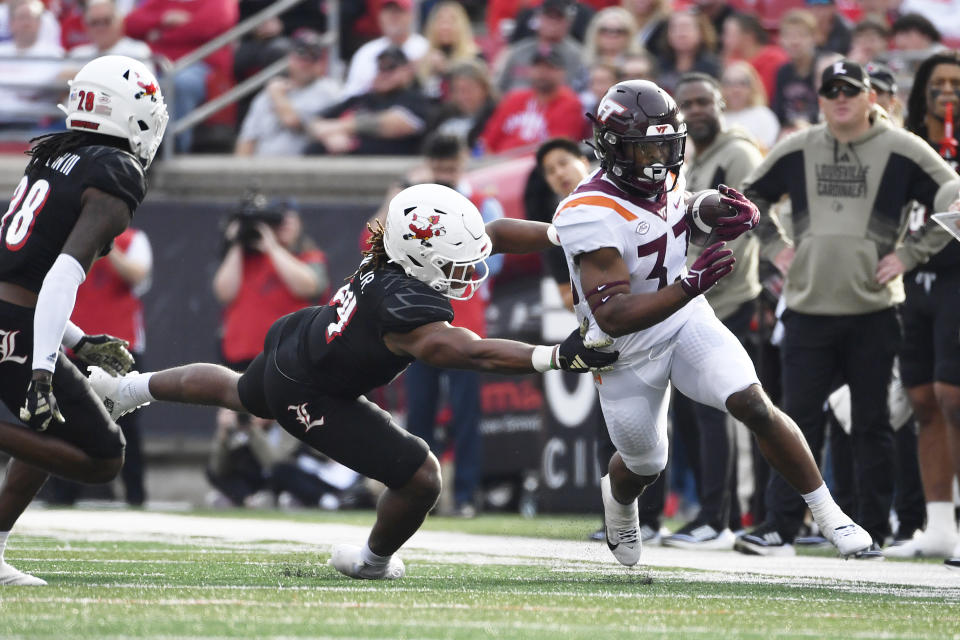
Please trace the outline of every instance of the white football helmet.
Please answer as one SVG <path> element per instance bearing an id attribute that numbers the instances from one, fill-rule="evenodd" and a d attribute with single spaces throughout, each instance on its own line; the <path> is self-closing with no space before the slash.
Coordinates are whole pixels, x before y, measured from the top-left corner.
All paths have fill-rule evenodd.
<path id="1" fill-rule="evenodd" d="M 492 242 L 486 232 L 481 214 L 470 200 L 453 189 L 437 184 L 421 184 L 406 188 L 391 200 L 386 218 L 384 237 L 384 246 L 390 261 L 402 267 L 407 274 L 425 283 L 435 290 L 452 299 L 465 300 L 471 298 L 489 273 L 485 260 L 491 254 Z"/>
<path id="2" fill-rule="evenodd" d="M 154 75 L 142 62 L 126 56 L 109 55 L 96 58 L 85 65 L 69 83 L 70 91 L 67 105 L 57 105 L 66 115 L 66 125 L 68 129 L 91 132 L 123 138 L 129 141 L 131 150 L 141 161 L 145 168 L 149 167 L 162 140 L 169 117 L 158 83 Z"/>

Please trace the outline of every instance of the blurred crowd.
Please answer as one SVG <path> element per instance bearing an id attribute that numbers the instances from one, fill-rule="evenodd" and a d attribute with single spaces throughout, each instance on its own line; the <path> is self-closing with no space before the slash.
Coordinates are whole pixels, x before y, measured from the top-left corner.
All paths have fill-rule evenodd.
<path id="1" fill-rule="evenodd" d="M 606 89 L 622 79 L 650 78 L 672 93 L 680 74 L 694 70 L 721 80 L 729 120 L 745 126 L 767 149 L 785 133 L 818 121 L 817 70 L 838 57 L 888 64 L 904 97 L 917 63 L 939 48 L 960 42 L 960 2 L 921 0 L 786 0 L 782 2 L 695 0 L 503 0 L 484 3 L 468 0 L 369 0 L 362 2 L 303 1 L 279 15 L 262 21 L 240 38 L 198 59 L 192 52 L 272 4 L 264 0 L 4 0 L 0 12 L 0 148 L 20 149 L 31 135 L 60 127 L 56 103 L 64 98 L 64 84 L 84 62 L 99 55 L 121 54 L 140 59 L 158 71 L 172 107 L 175 150 L 274 156 L 312 154 L 416 155 L 427 132 L 437 130 L 464 138 L 473 156 L 531 148 L 552 136 L 579 138 L 589 131 L 583 113 L 593 108 Z M 179 131 L 175 124 L 205 102 L 265 70 L 273 74 L 260 89 Z M 336 8 L 338 32 L 328 32 L 328 13 Z"/>
<path id="2" fill-rule="evenodd" d="M 821 92 L 824 72 L 844 60 L 861 64 L 886 119 L 919 135 L 956 166 L 956 144 L 943 146 L 943 119 L 926 97 L 960 89 L 958 77 L 935 75 L 934 55 L 949 67 L 960 42 L 960 0 L 805 0 L 720 2 L 715 0 L 530 0 L 454 1 L 372 0 L 338 3 L 338 33 L 327 32 L 328 3 L 306 0 L 203 59 L 193 60 L 191 52 L 272 3 L 265 0 L 50 0 L 5 0 L 0 15 L 0 145 L 18 143 L 57 126 L 56 104 L 64 83 L 86 59 L 118 52 L 151 63 L 170 88 L 173 120 L 265 69 L 281 69 L 260 90 L 207 118 L 203 128 L 181 130 L 170 143 L 180 152 L 228 151 L 243 156 L 359 155 L 423 155 L 423 164 L 407 181 L 445 183 L 473 199 L 488 220 L 504 214 L 494 197 L 472 193 L 462 174 L 471 156 L 537 154 L 524 196 L 527 218 L 549 220 L 556 206 L 592 168 L 578 141 L 591 136 L 587 117 L 610 87 L 624 79 L 650 79 L 674 95 L 689 123 L 687 183 L 703 189 L 722 181 L 738 188 L 787 135 L 820 123 L 823 96 L 835 101 L 842 91 Z M 732 548 L 732 532 L 763 520 L 774 496 L 763 497 L 768 470 L 742 427 L 680 399 L 673 408 L 674 447 L 670 472 L 640 503 L 645 539 L 694 548 Z M 277 317 L 328 298 L 330 283 L 322 250 L 303 234 L 297 203 L 252 193 L 224 229 L 224 248 L 212 288 L 223 309 L 222 362 L 241 370 L 259 350 L 266 330 Z M 368 506 L 374 497 L 356 474 L 301 448 L 274 424 L 221 411 L 207 469 L 211 505 Z M 951 395 L 911 372 L 909 403 L 902 388 L 891 390 L 888 411 L 896 436 L 896 515 L 887 537 L 907 547 L 906 555 L 949 555 L 957 541 L 947 429 L 960 433 L 960 392 Z M 709 300 L 720 317 L 748 347 L 774 400 L 780 402 L 784 270 L 749 237 L 737 285 Z M 478 506 L 480 457 L 478 381 L 420 366 L 406 374 L 407 395 L 423 413 L 408 416 L 408 426 L 432 444 L 439 395 L 451 397 L 450 437 L 435 450 L 451 449 L 459 472 L 445 511 L 471 517 Z M 811 445 L 829 452 L 823 464 L 835 495 L 850 506 L 866 494 L 856 423 L 864 411 L 845 386 L 831 383 L 828 406 L 803 407 L 825 431 Z M 960 261 L 947 259 L 906 266 L 907 302 L 916 312 L 905 348 L 923 349 L 924 328 L 932 284 L 960 278 Z M 150 277 L 131 271 L 125 260 L 149 264 L 149 247 L 132 237 L 110 253 L 111 277 L 87 279 L 115 287 L 115 295 L 137 297 Z M 456 315 L 483 336 L 484 294 Z M 142 469 L 129 461 L 128 502 L 143 502 Z M 571 293 L 563 261 L 547 260 L 568 305 Z M 672 535 L 662 529 L 664 513 L 691 521 Z M 928 212 L 914 205 L 910 232 L 920 232 Z M 789 238 L 791 206 L 773 202 Z M 796 530 L 789 537 L 823 543 L 814 531 Z M 611 450 L 600 426 L 599 468 Z M 958 308 L 956 297 L 930 304 Z"/>

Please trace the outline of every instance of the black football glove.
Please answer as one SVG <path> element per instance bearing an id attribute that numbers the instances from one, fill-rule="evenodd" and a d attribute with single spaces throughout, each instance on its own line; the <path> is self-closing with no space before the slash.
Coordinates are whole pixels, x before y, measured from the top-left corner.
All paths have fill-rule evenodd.
<path id="1" fill-rule="evenodd" d="M 45 431 L 49 426 L 52 419 L 63 424 L 65 420 L 58 407 L 57 402 L 52 390 L 52 375 L 45 375 L 32 379 L 27 390 L 24 406 L 20 408 L 19 413 L 20 420 L 27 424 L 36 431 L 40 432 Z"/>
<path id="2" fill-rule="evenodd" d="M 74 355 L 85 364 L 100 367 L 112 376 L 122 376 L 130 371 L 134 363 L 134 359 L 128 349 L 129 345 L 125 340 L 104 334 L 83 336 L 73 348 Z"/>
<path id="3" fill-rule="evenodd" d="M 581 330 L 577 327 L 556 349 L 556 362 L 560 369 L 577 373 L 608 370 L 619 357 L 619 351 L 609 352 L 602 352 L 585 346 L 581 334 Z"/>

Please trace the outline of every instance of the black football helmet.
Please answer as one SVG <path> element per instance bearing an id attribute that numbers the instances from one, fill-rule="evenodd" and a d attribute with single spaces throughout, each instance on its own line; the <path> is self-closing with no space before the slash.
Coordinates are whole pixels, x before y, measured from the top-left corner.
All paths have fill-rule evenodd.
<path id="1" fill-rule="evenodd" d="M 599 103 L 596 114 L 587 114 L 594 126 L 593 149 L 607 175 L 626 192 L 653 198 L 663 192 L 669 172 L 678 172 L 684 158 L 686 135 L 686 125 L 673 98 L 653 82 L 642 80 L 627 80 L 619 83 L 610 88 Z"/>

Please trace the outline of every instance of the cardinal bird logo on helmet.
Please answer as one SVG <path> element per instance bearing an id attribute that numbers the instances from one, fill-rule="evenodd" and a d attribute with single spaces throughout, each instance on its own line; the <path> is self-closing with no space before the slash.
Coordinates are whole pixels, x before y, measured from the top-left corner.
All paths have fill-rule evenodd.
<path id="1" fill-rule="evenodd" d="M 149 97 L 152 101 L 156 102 L 156 97 L 159 89 L 155 82 L 144 83 L 137 79 L 136 83 L 142 89 L 135 94 L 135 99 L 139 99 L 144 96 Z"/>
<path id="2" fill-rule="evenodd" d="M 446 230 L 440 223 L 440 215 L 420 216 L 414 213 L 407 227 L 411 233 L 405 233 L 402 237 L 406 240 L 414 239 L 422 241 L 421 243 L 429 245 L 429 240 L 446 234 Z"/>

